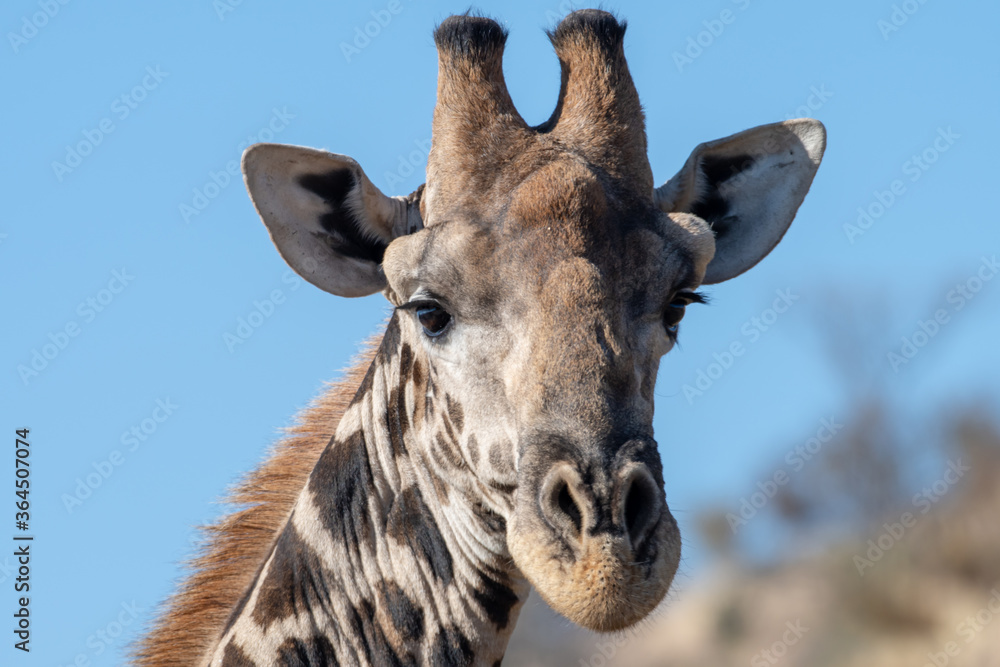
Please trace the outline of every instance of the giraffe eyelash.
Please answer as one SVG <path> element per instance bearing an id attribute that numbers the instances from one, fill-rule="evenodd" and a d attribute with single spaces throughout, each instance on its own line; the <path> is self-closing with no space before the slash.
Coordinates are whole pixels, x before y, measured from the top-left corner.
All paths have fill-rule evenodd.
<path id="1" fill-rule="evenodd" d="M 663 323 L 667 335 L 676 343 L 678 335 L 680 321 L 683 319 L 685 308 L 693 303 L 699 303 L 703 304 L 708 302 L 708 297 L 704 294 L 700 292 L 692 290 L 681 290 L 674 293 L 673 297 L 662 315 Z"/>
<path id="2" fill-rule="evenodd" d="M 681 290 L 676 293 L 676 297 L 681 297 L 687 299 L 688 303 L 685 305 L 689 305 L 693 303 L 704 304 L 708 304 L 710 301 L 710 297 L 706 294 L 702 292 L 691 290 L 692 291 L 685 290 Z"/>

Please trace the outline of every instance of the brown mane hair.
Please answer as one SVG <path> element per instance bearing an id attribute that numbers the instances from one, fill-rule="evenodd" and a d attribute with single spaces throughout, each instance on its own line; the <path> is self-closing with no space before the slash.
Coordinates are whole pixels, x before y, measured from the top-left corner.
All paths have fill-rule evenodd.
<path id="1" fill-rule="evenodd" d="M 354 397 L 376 354 L 382 335 L 378 334 L 370 339 L 349 369 L 298 415 L 261 465 L 242 479 L 230 492 L 224 503 L 242 507 L 220 518 L 216 523 L 200 528 L 204 538 L 196 556 L 187 564 L 188 577 L 164 604 L 154 625 L 132 652 L 134 664 L 143 667 L 189 666 L 200 664 L 266 557 L 323 450 L 334 434 L 342 416 Z"/>

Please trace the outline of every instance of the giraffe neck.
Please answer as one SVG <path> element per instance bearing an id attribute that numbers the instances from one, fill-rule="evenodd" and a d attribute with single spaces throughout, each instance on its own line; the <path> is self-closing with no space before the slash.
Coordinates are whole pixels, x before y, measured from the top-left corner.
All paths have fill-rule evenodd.
<path id="1" fill-rule="evenodd" d="M 454 478 L 461 470 L 461 422 L 452 411 L 437 406 L 421 379 L 429 379 L 406 343 L 400 343 L 395 317 L 390 323 L 378 354 L 331 442 L 321 456 L 273 548 L 244 597 L 233 613 L 211 658 L 210 665 L 497 665 L 501 660 L 521 606 L 528 593 L 528 583 L 510 565 L 504 519 L 473 493 L 459 491 L 478 486 L 466 465 L 464 479 Z M 447 485 L 440 471 L 442 460 L 456 462 L 447 472 Z"/>

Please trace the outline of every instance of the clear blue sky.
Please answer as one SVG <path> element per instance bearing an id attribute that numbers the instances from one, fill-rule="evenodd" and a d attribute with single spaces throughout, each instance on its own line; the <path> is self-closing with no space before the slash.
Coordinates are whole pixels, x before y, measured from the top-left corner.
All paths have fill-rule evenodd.
<path id="1" fill-rule="evenodd" d="M 191 526 L 214 519 L 224 488 L 257 462 L 279 429 L 331 378 L 387 313 L 381 296 L 344 301 L 290 278 L 238 179 L 225 171 L 246 143 L 261 139 L 319 147 L 354 156 L 387 194 L 405 194 L 421 184 L 435 90 L 436 58 L 430 31 L 465 3 L 365 0 L 346 7 L 320 2 L 99 3 L 9 0 L 0 12 L 5 212 L 0 218 L 0 280 L 3 286 L 2 405 L 7 452 L 0 543 L 13 535 L 13 429 L 31 427 L 32 653 L 26 658 L 12 648 L 13 558 L 0 556 L 0 664 L 69 665 L 80 654 L 93 665 L 112 665 L 172 586 L 196 536 Z M 625 49 L 647 113 L 651 164 L 658 183 L 673 175 L 697 143 L 806 112 L 827 124 L 830 146 L 810 194 L 782 245 L 752 272 L 712 289 L 713 305 L 690 309 L 681 344 L 662 364 L 656 422 L 665 467 L 667 495 L 689 537 L 695 512 L 707 503 L 735 506 L 785 450 L 813 436 L 825 416 L 846 417 L 852 399 L 818 344 L 810 323 L 828 288 L 857 299 L 884 298 L 890 344 L 944 308 L 949 320 L 897 375 L 906 401 L 917 408 L 985 393 L 996 398 L 1000 323 L 1000 280 L 989 281 L 961 311 L 947 293 L 1000 251 L 996 209 L 1000 62 L 995 37 L 1000 11 L 994 2 L 902 2 L 914 14 L 896 13 L 890 0 L 819 3 L 714 0 L 700 3 L 620 2 L 605 4 L 630 22 Z M 486 1 L 475 4 L 510 27 L 505 69 L 513 98 L 529 123 L 546 120 L 556 100 L 559 66 L 542 31 L 572 4 Z M 687 401 L 682 390 L 735 340 L 748 350 L 701 396 Z M 276 289 L 283 300 L 247 340 L 230 351 L 224 338 Z M 790 290 L 799 300 L 754 341 L 752 317 L 763 317 L 778 290 Z M 68 509 L 64 500 L 89 473 L 113 470 L 83 502 Z M 843 225 L 857 222 L 859 207 L 878 212 L 879 197 L 890 203 L 851 244 Z M 354 52 L 346 48 L 373 18 L 391 19 Z M 705 556 L 690 538 L 685 572 L 696 578 Z M 18 372 L 46 350 L 51 357 L 36 376 Z M 107 648 L 97 631 L 116 633 L 118 619 L 131 621 Z M 892 375 L 885 349 L 874 357 Z"/>

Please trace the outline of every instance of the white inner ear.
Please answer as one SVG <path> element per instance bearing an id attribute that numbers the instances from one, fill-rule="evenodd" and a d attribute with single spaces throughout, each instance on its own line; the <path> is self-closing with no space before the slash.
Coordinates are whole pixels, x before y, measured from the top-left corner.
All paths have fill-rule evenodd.
<path id="1" fill-rule="evenodd" d="M 715 267 L 710 266 L 705 281 L 719 282 L 749 269 L 773 249 L 780 241 L 794 217 L 801 199 L 794 196 L 801 185 L 801 177 L 796 172 L 796 159 L 786 154 L 759 157 L 752 167 L 721 184 L 719 194 L 730 204 L 727 214 L 712 226 L 716 236 L 716 256 L 718 263 Z"/>

